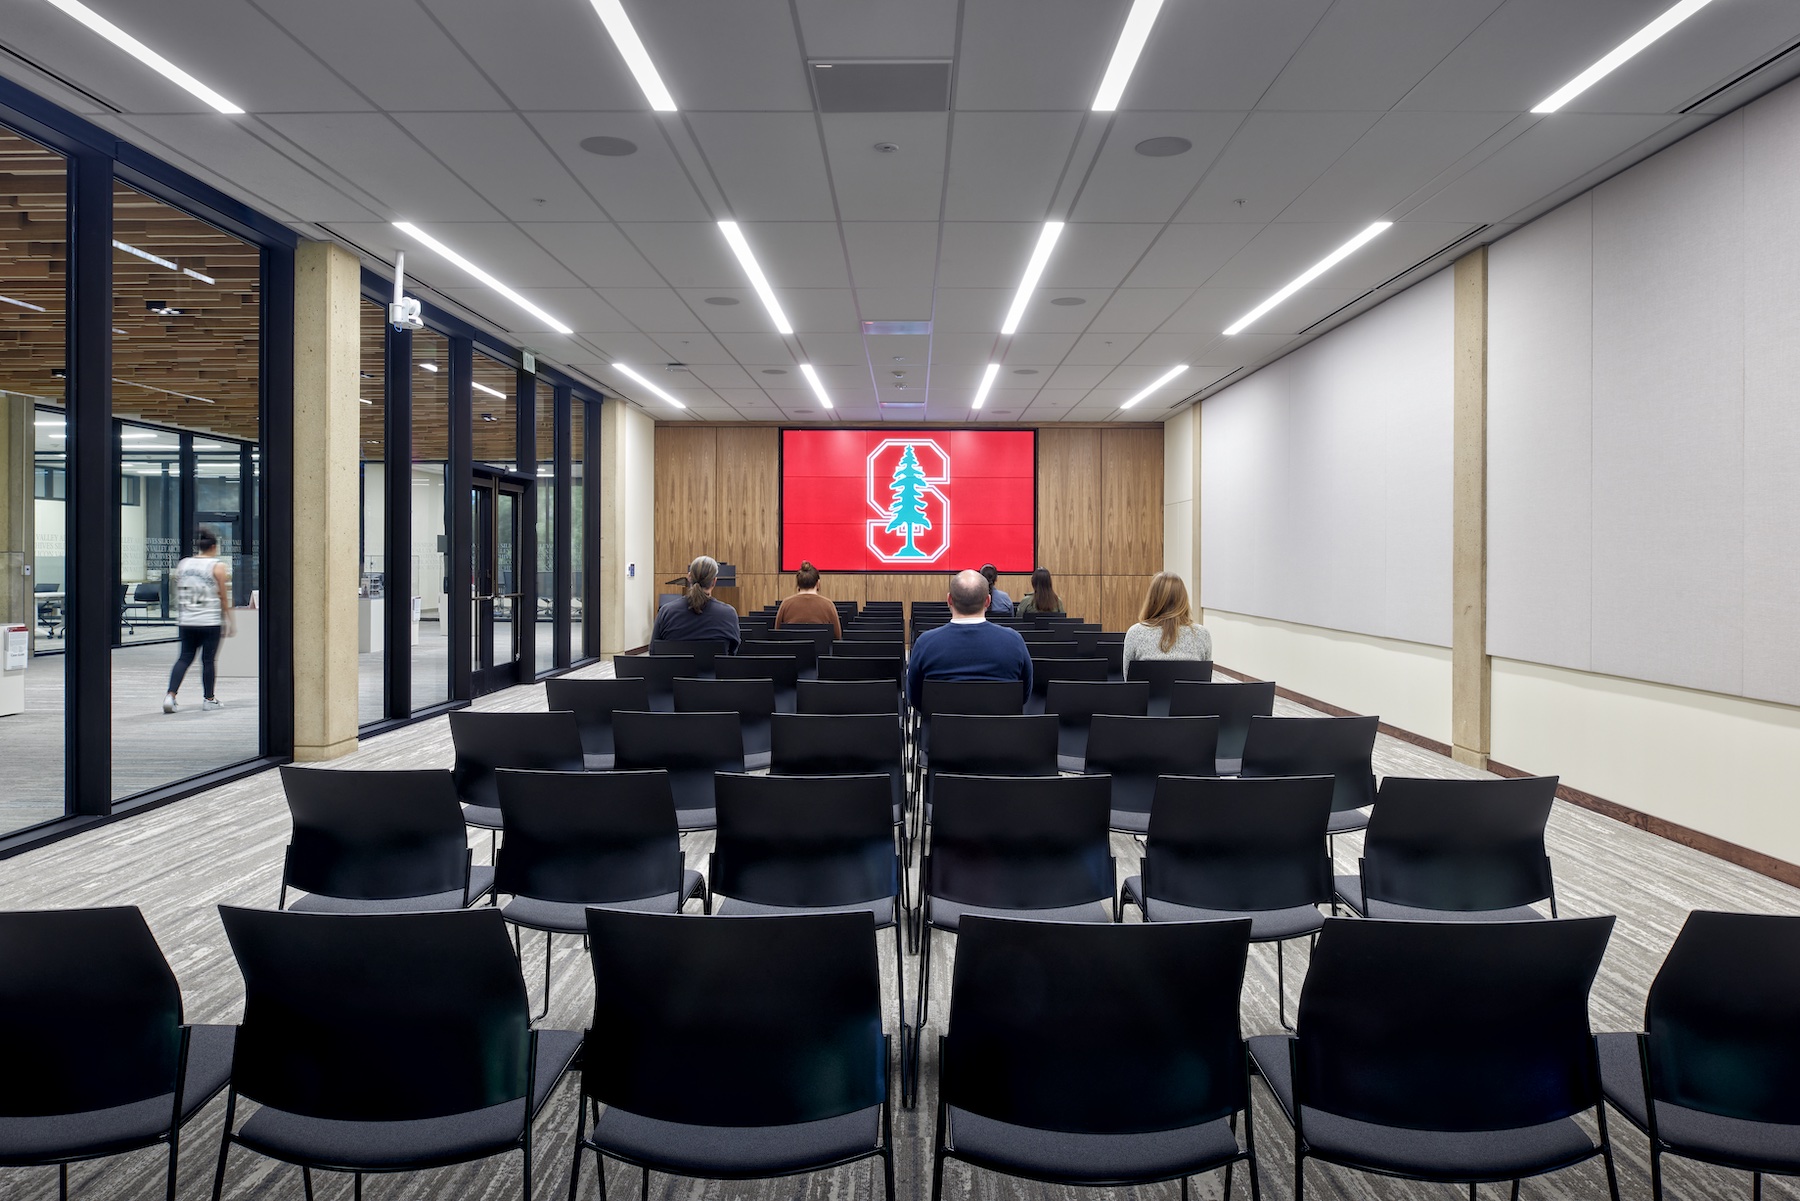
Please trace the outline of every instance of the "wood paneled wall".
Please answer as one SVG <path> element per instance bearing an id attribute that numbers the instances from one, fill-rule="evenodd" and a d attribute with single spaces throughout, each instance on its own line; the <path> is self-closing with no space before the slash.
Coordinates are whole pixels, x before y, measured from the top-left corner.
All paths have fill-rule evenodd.
<path id="1" fill-rule="evenodd" d="M 1149 576 L 1162 568 L 1163 433 L 1161 427 L 1057 425 L 1038 428 L 1038 562 L 1050 570 L 1070 612 L 1119 631 L 1136 619 Z M 693 555 L 707 552 L 737 565 L 741 608 L 755 610 L 792 592 L 792 575 L 779 573 L 779 427 L 672 423 L 657 426 L 655 448 L 655 568 L 658 582 L 682 574 Z M 940 600 L 946 592 L 948 571 L 911 574 L 826 574 L 820 590 L 833 600 Z M 1000 586 L 1017 599 L 1029 590 L 1029 576 L 1003 574 Z"/>

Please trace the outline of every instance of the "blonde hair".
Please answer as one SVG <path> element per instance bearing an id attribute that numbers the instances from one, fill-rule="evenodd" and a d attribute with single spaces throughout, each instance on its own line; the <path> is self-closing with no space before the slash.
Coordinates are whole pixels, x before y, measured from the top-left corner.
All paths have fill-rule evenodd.
<path id="1" fill-rule="evenodd" d="M 719 565 L 712 557 L 702 555 L 692 561 L 687 572 L 689 582 L 685 592 L 687 605 L 696 614 L 703 611 L 709 600 L 707 589 L 713 586 L 717 578 Z"/>
<path id="2" fill-rule="evenodd" d="M 1160 650 L 1165 653 L 1171 650 L 1183 627 L 1192 624 L 1189 596 L 1183 580 L 1178 574 L 1160 571 L 1152 578 L 1147 591 L 1139 623 L 1160 628 Z"/>

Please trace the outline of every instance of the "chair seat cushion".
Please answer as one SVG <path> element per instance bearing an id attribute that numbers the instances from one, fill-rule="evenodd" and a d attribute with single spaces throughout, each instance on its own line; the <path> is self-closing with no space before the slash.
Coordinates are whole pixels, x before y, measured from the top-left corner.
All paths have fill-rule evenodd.
<path id="1" fill-rule="evenodd" d="M 747 750 L 745 754 L 745 772 L 751 772 L 767 770 L 771 767 L 772 752 L 768 750 L 751 751 Z"/>
<path id="2" fill-rule="evenodd" d="M 264 1107 L 243 1122 L 236 1135 L 245 1146 L 270 1157 L 294 1163 L 327 1165 L 348 1170 L 377 1171 L 394 1170 L 416 1165 L 459 1162 L 502 1152 L 518 1145 L 527 1115 L 523 1099 L 460 1114 L 434 1118 L 394 1121 L 352 1121 L 311 1117 Z M 532 1114 L 538 1112 L 582 1045 L 579 1031 L 538 1030 Z"/>
<path id="3" fill-rule="evenodd" d="M 1146 811 L 1113 809 L 1110 814 L 1109 828 L 1115 831 L 1141 835 L 1147 834 L 1150 814 Z"/>
<path id="4" fill-rule="evenodd" d="M 1367 828 L 1369 816 L 1369 809 L 1352 809 L 1331 812 L 1327 828 L 1327 834 L 1349 833 Z"/>
<path id="5" fill-rule="evenodd" d="M 502 810 L 497 806 L 490 806 L 471 804 L 463 804 L 465 824 L 483 829 L 504 830 Z"/>
<path id="6" fill-rule="evenodd" d="M 614 769 L 615 761 L 615 754 L 611 752 L 584 754 L 584 767 L 590 771 L 609 771 Z"/>
<path id="7" fill-rule="evenodd" d="M 1340 899 L 1358 914 L 1366 917 L 1395 920 L 1456 922 L 1488 922 L 1542 920 L 1546 915 L 1529 905 L 1486 910 L 1451 910 L 1410 906 L 1379 900 L 1365 902 L 1360 875 L 1340 875 L 1335 877 L 1335 890 Z"/>
<path id="8" fill-rule="evenodd" d="M 722 897 L 715 894 L 714 916 L 766 916 L 868 912 L 873 915 L 877 929 L 891 928 L 895 921 L 896 898 L 887 897 L 859 903 L 839 906 L 782 906 Z"/>
<path id="9" fill-rule="evenodd" d="M 506 920 L 527 928 L 554 933 L 587 933 L 586 912 L 587 908 L 646 913 L 677 913 L 689 899 L 702 895 L 704 886 L 700 872 L 684 870 L 682 892 L 618 901 L 594 902 L 567 902 L 517 896 L 501 907 Z"/>
<path id="10" fill-rule="evenodd" d="M 99 1157 L 149 1145 L 168 1132 L 173 1105 L 173 1093 L 136 1102 L 83 1113 L 0 1118 L 0 1164 L 32 1164 L 79 1156 Z M 191 1028 L 188 1062 L 183 1086 L 182 1121 L 187 1121 L 198 1109 L 221 1091 L 229 1080 L 237 1026 L 195 1026 Z"/>
<path id="11" fill-rule="evenodd" d="M 775 1175 L 802 1171 L 870 1155 L 879 1149 L 879 1105 L 851 1113 L 808 1123 L 755 1127 L 698 1126 L 656 1120 L 614 1108 L 604 1109 L 585 1143 L 606 1153 L 686 1175 Z"/>
<path id="12" fill-rule="evenodd" d="M 715 808 L 710 807 L 704 808 L 677 808 L 678 827 L 681 832 L 687 832 L 701 830 L 713 830 L 716 826 Z"/>
<path id="13" fill-rule="evenodd" d="M 966 904 L 936 897 L 926 897 L 925 902 L 926 922 L 935 928 L 953 931 L 958 929 L 962 918 L 969 915 L 1051 922 L 1108 922 L 1112 920 L 1103 901 L 1062 907 L 1023 909 L 1000 908 Z"/>
<path id="14" fill-rule="evenodd" d="M 1785 1175 L 1800 1173 L 1800 1125 L 1756 1122 L 1659 1102 L 1657 1106 L 1658 1137 L 1677 1154 L 1700 1160 L 1725 1163 L 1742 1168 Z M 1636 1034 L 1608 1033 L 1597 1036 L 1602 1085 L 1608 1100 L 1640 1130 L 1647 1130 L 1647 1111 Z"/>
<path id="15" fill-rule="evenodd" d="M 947 1142 L 954 1156 L 997 1170 L 1075 1182 L 1114 1182 L 1132 1180 L 1157 1180 L 1204 1171 L 1235 1158 L 1241 1150 L 1226 1118 L 1195 1127 L 1131 1134 L 1100 1134 L 1042 1130 L 993 1120 L 953 1106 L 949 1108 Z"/>
<path id="16" fill-rule="evenodd" d="M 335 897 L 321 894 L 306 894 L 290 902 L 286 908 L 295 912 L 339 914 L 381 914 L 452 911 L 465 907 L 465 898 L 461 889 L 439 893 L 408 897 L 372 899 Z M 468 901 L 472 902 L 486 895 L 493 887 L 494 868 L 485 864 L 471 867 Z"/>
<path id="17" fill-rule="evenodd" d="M 1215 771 L 1222 776 L 1234 776 L 1240 773 L 1242 768 L 1242 756 L 1235 758 L 1216 758 L 1215 763 Z"/>
<path id="18" fill-rule="evenodd" d="M 1310 1153 L 1340 1164 L 1391 1174 L 1452 1181 L 1499 1179 L 1534 1175 L 1578 1163 L 1594 1154 L 1598 1148 L 1573 1118 L 1509 1130 L 1468 1132 L 1420 1130 L 1385 1126 L 1342 1117 L 1309 1107 L 1304 1113 L 1305 1141 Z M 1290 1036 L 1254 1036 L 1247 1040 L 1254 1066 L 1263 1075 L 1291 1123 L 1295 1108 L 1289 1056 Z"/>
<path id="19" fill-rule="evenodd" d="M 1085 767 L 1085 755 L 1059 754 L 1057 760 L 1059 772 L 1079 775 L 1084 773 Z"/>
<path id="20" fill-rule="evenodd" d="M 1275 941 L 1314 933 L 1322 928 L 1324 917 L 1314 904 L 1271 910 L 1232 911 L 1190 906 L 1150 898 L 1146 914 L 1147 920 L 1158 922 L 1231 920 L 1249 917 L 1252 922 L 1250 938 L 1254 942 Z M 1142 909 L 1146 908 L 1141 876 L 1131 876 L 1125 881 L 1124 890 L 1128 898 Z"/>

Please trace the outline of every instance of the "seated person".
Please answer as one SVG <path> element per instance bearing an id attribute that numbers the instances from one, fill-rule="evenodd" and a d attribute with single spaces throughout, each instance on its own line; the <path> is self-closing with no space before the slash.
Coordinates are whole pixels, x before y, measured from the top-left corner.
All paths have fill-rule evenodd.
<path id="1" fill-rule="evenodd" d="M 658 610 L 653 625 L 652 640 L 702 641 L 709 640 L 724 644 L 728 654 L 735 654 L 742 641 L 737 613 L 728 603 L 711 598 L 717 580 L 719 564 L 713 558 L 704 555 L 693 560 L 688 570 L 685 596 L 681 602 L 665 604 Z"/>
<path id="2" fill-rule="evenodd" d="M 1049 570 L 1039 567 L 1034 570 L 1031 577 L 1033 590 L 1022 598 L 1016 610 L 1021 615 L 1036 613 L 1061 614 L 1065 612 L 1064 602 L 1054 590 Z"/>
<path id="3" fill-rule="evenodd" d="M 1176 659 L 1210 661 L 1212 657 L 1212 641 L 1209 631 L 1192 620 L 1189 597 L 1183 579 L 1174 573 L 1162 572 L 1152 578 L 1138 622 L 1126 631 L 1123 646 L 1123 662 L 1128 673 L 1132 661 Z"/>
<path id="4" fill-rule="evenodd" d="M 954 576 L 947 598 L 952 616 L 947 624 L 917 635 L 909 661 L 906 680 L 908 700 L 916 706 L 922 703 L 923 684 L 926 679 L 1021 681 L 1021 702 L 1032 686 L 1032 668 L 1030 656 L 1022 636 L 1016 631 L 987 622 L 984 616 L 990 600 L 987 582 L 980 572 L 969 570 Z"/>
<path id="5" fill-rule="evenodd" d="M 991 603 L 988 612 L 994 616 L 1011 616 L 1014 611 L 1014 603 L 1008 594 L 997 586 L 997 570 L 992 563 L 982 566 L 981 573 L 989 585 Z"/>
<path id="6" fill-rule="evenodd" d="M 773 624 L 776 629 L 792 625 L 822 625 L 831 627 L 834 639 L 842 639 L 842 630 L 836 606 L 818 593 L 820 573 L 808 560 L 803 560 L 796 576 L 797 592 L 781 602 Z"/>

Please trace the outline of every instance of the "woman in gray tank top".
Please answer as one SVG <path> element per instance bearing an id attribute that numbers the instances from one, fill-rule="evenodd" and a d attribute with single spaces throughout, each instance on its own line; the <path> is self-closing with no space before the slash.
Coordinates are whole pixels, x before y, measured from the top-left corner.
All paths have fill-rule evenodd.
<path id="1" fill-rule="evenodd" d="M 229 565 L 219 557 L 218 539 L 209 529 L 201 528 L 194 541 L 194 555 L 180 561 L 174 579 L 180 647 L 163 704 L 164 713 L 177 712 L 179 688 L 197 653 L 202 660 L 203 711 L 223 708 L 215 694 L 215 661 L 221 637 L 234 634 Z"/>

